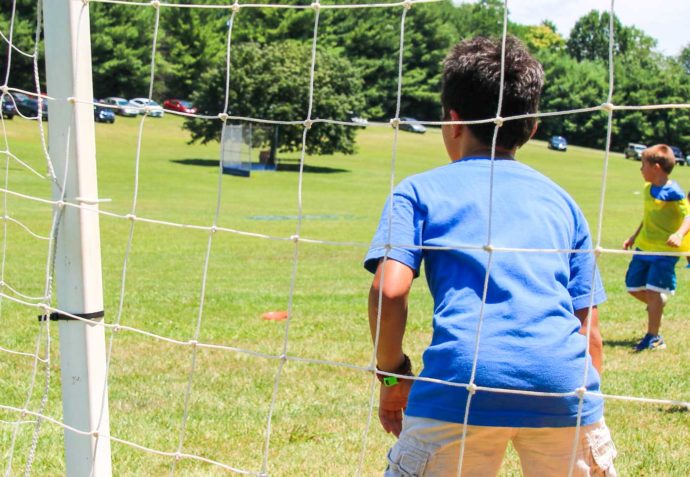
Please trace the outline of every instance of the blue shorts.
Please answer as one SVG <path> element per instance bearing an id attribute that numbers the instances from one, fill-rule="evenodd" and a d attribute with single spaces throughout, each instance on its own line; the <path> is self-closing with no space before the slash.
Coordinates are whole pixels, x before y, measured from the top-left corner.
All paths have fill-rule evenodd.
<path id="1" fill-rule="evenodd" d="M 662 293 L 673 294 L 676 288 L 676 280 L 675 267 L 679 257 L 669 256 L 634 255 L 629 265 L 626 275 L 625 282 L 628 291 L 650 290 Z"/>

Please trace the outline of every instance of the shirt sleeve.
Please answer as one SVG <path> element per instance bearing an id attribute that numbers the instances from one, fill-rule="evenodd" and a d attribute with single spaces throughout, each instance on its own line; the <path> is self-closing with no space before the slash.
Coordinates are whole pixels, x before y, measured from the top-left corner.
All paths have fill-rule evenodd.
<path id="1" fill-rule="evenodd" d="M 419 274 L 423 255 L 422 244 L 422 235 L 424 220 L 415 194 L 411 193 L 403 182 L 395 191 L 392 197 L 387 200 L 380 218 L 379 224 L 368 252 L 364 261 L 364 266 L 370 273 L 375 273 L 380 259 L 385 257 L 402 263 L 412 269 L 416 278 Z"/>
<path id="2" fill-rule="evenodd" d="M 590 304 L 597 305 L 606 301 L 606 296 L 594 255 L 591 238 L 586 220 L 580 211 L 576 218 L 575 237 L 573 248 L 576 252 L 571 254 L 570 261 L 570 278 L 568 289 L 572 299 L 574 310 L 588 308 Z"/>

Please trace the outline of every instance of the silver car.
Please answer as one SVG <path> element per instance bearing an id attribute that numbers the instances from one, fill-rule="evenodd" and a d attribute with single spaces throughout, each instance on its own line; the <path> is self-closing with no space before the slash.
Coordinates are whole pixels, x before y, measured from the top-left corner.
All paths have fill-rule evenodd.
<path id="1" fill-rule="evenodd" d="M 144 114 L 148 108 L 148 115 L 152 117 L 163 117 L 164 113 L 164 109 L 156 102 L 147 98 L 135 98 L 129 101 L 130 105 L 138 108 L 139 114 Z"/>
<path id="2" fill-rule="evenodd" d="M 115 113 L 123 116 L 130 117 L 134 117 L 138 115 L 139 111 L 137 108 L 130 105 L 128 100 L 123 98 L 117 97 L 107 97 L 102 102 L 106 104 L 114 106 Z"/>

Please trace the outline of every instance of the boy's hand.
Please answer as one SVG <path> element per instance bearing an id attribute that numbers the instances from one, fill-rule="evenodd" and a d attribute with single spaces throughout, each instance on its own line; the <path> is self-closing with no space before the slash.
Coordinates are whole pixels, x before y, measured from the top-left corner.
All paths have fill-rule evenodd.
<path id="1" fill-rule="evenodd" d="M 633 246 L 635 241 L 634 237 L 630 237 L 624 241 L 623 244 L 623 249 L 626 250 L 630 249 Z"/>
<path id="2" fill-rule="evenodd" d="M 679 233 L 672 233 L 668 238 L 666 242 L 666 244 L 672 247 L 678 247 L 680 246 L 683 239 L 682 235 Z"/>
<path id="3" fill-rule="evenodd" d="M 382 426 L 385 431 L 393 434 L 398 437 L 402 428 L 402 424 L 403 412 L 407 406 L 409 392 L 412 384 L 412 380 L 402 379 L 397 385 L 388 387 L 382 384 L 380 387 L 380 394 L 379 417 Z"/>

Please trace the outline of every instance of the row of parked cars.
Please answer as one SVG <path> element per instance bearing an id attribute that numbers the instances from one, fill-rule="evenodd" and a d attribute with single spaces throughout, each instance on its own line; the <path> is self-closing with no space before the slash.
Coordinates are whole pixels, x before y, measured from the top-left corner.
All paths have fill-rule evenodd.
<path id="1" fill-rule="evenodd" d="M 109 97 L 101 100 L 94 98 L 94 119 L 99 122 L 113 123 L 115 119 L 115 114 L 132 117 L 148 112 L 150 117 L 163 117 L 165 110 L 194 114 L 198 111 L 189 101 L 177 99 L 169 99 L 164 101 L 162 106 L 155 101 L 147 98 L 136 98 L 129 100 L 119 97 Z M 34 97 L 16 92 L 1 97 L 0 108 L 2 116 L 7 119 L 11 119 L 18 114 L 29 117 L 37 117 L 39 113 L 39 101 Z M 47 120 L 48 116 L 48 103 L 45 99 L 40 106 L 42 119 Z"/>
<path id="2" fill-rule="evenodd" d="M 642 153 L 648 146 L 643 144 L 633 143 L 629 143 L 624 150 L 624 155 L 626 159 L 641 160 Z M 680 148 L 676 146 L 670 146 L 672 150 L 676 160 L 676 164 L 686 166 L 690 160 L 690 155 L 685 156 Z"/>

